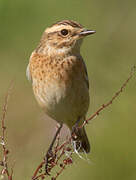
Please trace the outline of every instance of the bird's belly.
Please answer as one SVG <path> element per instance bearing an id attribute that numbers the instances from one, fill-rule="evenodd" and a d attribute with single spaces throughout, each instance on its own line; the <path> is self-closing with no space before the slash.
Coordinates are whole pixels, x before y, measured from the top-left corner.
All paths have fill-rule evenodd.
<path id="1" fill-rule="evenodd" d="M 89 95 L 88 90 L 86 86 L 86 84 L 82 83 L 72 84 L 68 86 L 67 87 L 65 83 L 58 83 L 55 81 L 47 84 L 45 83 L 35 84 L 37 85 L 33 86 L 34 90 L 34 93 L 38 102 L 42 108 L 43 108 L 47 115 L 48 115 L 57 121 L 61 123 L 61 122 L 67 124 L 68 126 L 72 126 L 69 124 L 74 124 L 77 120 L 78 117 L 81 117 L 85 115 L 88 109 L 89 103 Z"/>

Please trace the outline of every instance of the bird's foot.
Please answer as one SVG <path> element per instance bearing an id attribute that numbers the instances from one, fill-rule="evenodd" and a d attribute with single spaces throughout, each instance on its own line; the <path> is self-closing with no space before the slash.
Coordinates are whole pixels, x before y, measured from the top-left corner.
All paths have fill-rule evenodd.
<path id="1" fill-rule="evenodd" d="M 76 140 L 77 138 L 77 134 L 78 130 L 77 126 L 74 125 L 72 128 L 71 135 L 73 140 Z"/>
<path id="2" fill-rule="evenodd" d="M 71 131 L 72 138 L 73 140 L 77 140 L 79 127 L 78 127 L 80 119 L 80 117 L 73 126 L 72 129 L 72 133 Z"/>
<path id="3" fill-rule="evenodd" d="M 49 173 L 51 168 L 51 164 L 53 156 L 53 152 L 50 150 L 48 150 L 46 154 L 44 160 L 45 158 L 45 172 L 47 175 L 51 175 Z"/>

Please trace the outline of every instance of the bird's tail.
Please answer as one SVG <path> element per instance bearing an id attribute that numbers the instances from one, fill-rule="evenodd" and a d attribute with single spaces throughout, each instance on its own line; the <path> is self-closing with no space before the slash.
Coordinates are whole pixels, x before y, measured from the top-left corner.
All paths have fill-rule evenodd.
<path id="1" fill-rule="evenodd" d="M 90 144 L 88 138 L 86 134 L 85 129 L 83 126 L 82 128 L 78 129 L 77 129 L 73 132 L 72 133 L 73 142 L 74 144 L 74 149 L 75 147 L 77 151 L 80 152 L 84 152 L 89 153 L 90 151 Z M 75 133 L 75 136 L 73 136 L 74 135 Z"/>

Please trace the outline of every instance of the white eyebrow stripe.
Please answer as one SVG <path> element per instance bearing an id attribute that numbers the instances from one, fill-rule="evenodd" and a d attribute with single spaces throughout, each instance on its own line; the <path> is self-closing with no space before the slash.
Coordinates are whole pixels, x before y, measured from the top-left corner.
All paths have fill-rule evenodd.
<path id="1" fill-rule="evenodd" d="M 67 25 L 68 26 L 64 25 L 55 25 L 55 26 L 47 28 L 45 31 L 47 33 L 52 33 L 53 32 L 62 30 L 63 28 L 66 29 L 71 29 L 71 26 Z"/>

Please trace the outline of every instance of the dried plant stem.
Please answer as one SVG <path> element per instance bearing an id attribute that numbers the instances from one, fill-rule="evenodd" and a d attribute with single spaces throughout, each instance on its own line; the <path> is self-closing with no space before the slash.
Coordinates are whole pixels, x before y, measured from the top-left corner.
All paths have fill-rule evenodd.
<path id="1" fill-rule="evenodd" d="M 56 180 L 59 175 L 63 172 L 66 166 L 66 164 L 62 165 L 62 166 L 59 172 L 57 172 L 56 176 L 51 179 Z"/>
<path id="2" fill-rule="evenodd" d="M 78 128 L 81 128 L 86 125 L 89 121 L 93 119 L 97 116 L 98 116 L 101 111 L 102 111 L 110 105 L 111 105 L 116 98 L 122 93 L 124 89 L 127 85 L 131 78 L 133 77 L 136 67 L 134 66 L 131 70 L 131 71 L 128 78 L 127 79 L 122 85 L 121 87 L 115 94 L 107 103 L 102 105 L 91 117 L 84 121 L 84 123 Z M 64 157 L 66 150 L 67 152 L 67 145 L 70 145 L 72 137 L 71 137 L 64 142 L 60 145 L 59 144 L 59 140 L 60 138 L 58 136 L 58 140 L 54 149 L 52 160 L 50 168 L 50 172 L 55 166 L 57 166 L 59 162 L 62 157 L 63 155 Z M 64 162 L 60 164 L 60 169 L 56 174 L 56 176 L 52 177 L 51 180 L 56 180 L 58 177 L 64 170 L 66 166 L 67 165 L 72 163 L 72 156 L 73 152 L 71 152 L 70 157 L 69 159 L 69 157 L 62 161 Z M 33 176 L 32 180 L 36 180 L 40 178 L 45 179 L 46 175 L 45 173 L 39 174 L 40 169 L 42 168 L 45 162 L 43 161 L 38 167 L 35 171 Z"/>
<path id="3" fill-rule="evenodd" d="M 60 143 L 60 137 L 58 137 L 57 140 L 56 145 L 53 149 L 53 154 L 51 158 L 50 163 L 49 172 L 51 172 L 53 168 L 57 166 L 60 168 L 54 177 L 51 177 L 51 180 L 56 180 L 59 176 L 63 172 L 67 165 L 69 165 L 73 163 L 72 158 L 73 152 L 71 148 L 69 147 L 71 144 L 72 137 L 71 137 L 66 140 L 61 144 Z M 13 82 L 12 82 L 5 96 L 5 98 L 4 103 L 2 108 L 1 127 L 0 146 L 2 147 L 2 151 L 3 155 L 1 160 L 0 161 L 0 165 L 2 168 L 0 175 L 4 175 L 6 176 L 8 180 L 13 180 L 13 168 L 11 167 L 9 172 L 8 159 L 9 151 L 7 147 L 6 132 L 6 126 L 5 124 L 8 106 L 8 101 L 10 96 L 11 90 L 13 87 Z M 133 77 L 136 70 L 136 66 L 134 66 L 131 70 L 129 75 L 125 82 L 124 82 L 120 88 L 113 96 L 108 102 L 100 106 L 101 107 L 86 120 L 84 122 L 79 128 L 81 128 L 87 124 L 88 124 L 88 122 L 92 120 L 96 117 L 105 109 L 112 104 L 115 99 L 123 92 L 126 87 L 128 83 L 132 78 Z M 45 163 L 44 159 L 38 166 L 35 171 L 33 175 L 32 180 L 45 179 L 48 175 L 44 172 L 43 174 L 41 170 L 45 164 Z M 65 155 L 67 151 L 70 154 L 67 156 Z M 61 160 L 61 164 L 60 162 Z"/>
<path id="4" fill-rule="evenodd" d="M 58 140 L 55 147 L 54 148 L 53 152 L 53 156 L 51 160 L 50 169 L 49 171 L 51 172 L 51 171 L 54 167 L 59 165 L 60 166 L 60 170 L 58 171 L 54 177 L 51 177 L 51 180 L 56 180 L 58 177 L 64 170 L 66 166 L 67 165 L 72 164 L 72 156 L 73 152 L 72 151 L 68 146 L 72 144 L 71 143 L 72 137 L 69 138 L 61 144 L 59 144 L 59 140 L 60 138 L 58 136 Z M 111 105 L 116 98 L 121 94 L 127 85 L 130 80 L 133 76 L 136 70 L 136 69 L 135 65 L 131 70 L 131 71 L 127 79 L 122 85 L 121 87 L 108 102 L 104 104 L 94 113 L 86 120 L 85 120 L 83 124 L 79 127 L 77 128 L 82 128 L 84 126 L 90 121 L 96 117 L 106 108 Z M 38 180 L 39 178 L 46 179 L 44 178 L 48 175 L 44 174 L 46 173 L 38 175 L 40 170 L 43 166 L 45 162 L 42 162 L 35 171 L 33 176 L 32 180 Z M 70 152 L 70 156 L 65 158 L 62 163 L 59 162 L 62 157 L 65 156 L 65 155 L 68 150 Z"/>
<path id="5" fill-rule="evenodd" d="M 6 127 L 5 123 L 7 111 L 8 106 L 8 102 L 10 95 L 11 90 L 13 87 L 13 83 L 12 81 L 7 92 L 5 96 L 5 98 L 2 110 L 1 125 L 2 133 L 0 137 L 1 141 L 0 143 L 2 147 L 3 157 L 3 159 L 1 161 L 1 166 L 3 167 L 0 173 L 0 175 L 5 175 L 3 174 L 7 175 L 8 179 L 8 180 L 12 180 L 13 173 L 13 169 L 11 167 L 11 174 L 9 173 L 8 164 L 8 158 L 9 150 L 7 148 L 7 144 L 5 135 L 6 131 Z"/>
<path id="6" fill-rule="evenodd" d="M 110 105 L 111 105 L 116 98 L 122 93 L 124 89 L 127 85 L 130 80 L 130 78 L 131 80 L 136 70 L 136 66 L 133 66 L 130 72 L 129 76 L 125 82 L 123 83 L 121 87 L 109 101 L 105 104 L 101 105 L 101 107 L 93 114 L 86 120 L 84 122 L 79 128 L 81 128 L 86 125 L 89 121 L 93 119 L 99 115 L 101 111 L 102 111 Z"/>
<path id="7" fill-rule="evenodd" d="M 35 178 L 37 175 L 39 171 L 43 166 L 45 163 L 45 161 L 42 161 L 35 171 L 33 176 L 32 179 L 33 180 L 35 180 Z"/>

